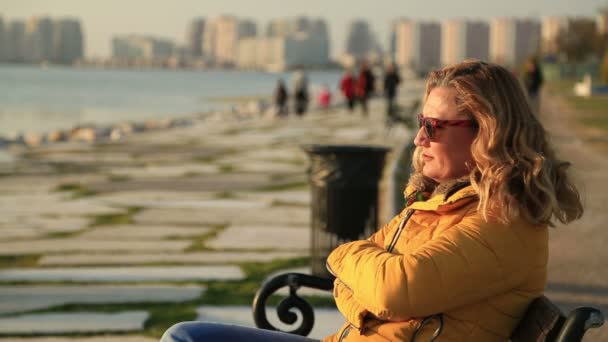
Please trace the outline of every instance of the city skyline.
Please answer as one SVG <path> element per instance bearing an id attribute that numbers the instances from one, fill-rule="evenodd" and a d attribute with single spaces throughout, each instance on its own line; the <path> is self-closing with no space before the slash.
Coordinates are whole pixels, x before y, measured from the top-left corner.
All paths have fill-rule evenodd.
<path id="1" fill-rule="evenodd" d="M 175 3 L 155 4 L 139 0 L 133 0 L 127 3 L 110 0 L 104 2 L 93 3 L 74 0 L 56 0 L 51 3 L 33 0 L 0 0 L 1 16 L 5 21 L 18 19 L 23 20 L 33 16 L 74 17 L 82 21 L 85 37 L 85 54 L 87 58 L 108 57 L 111 53 L 111 38 L 116 35 L 137 34 L 151 35 L 171 40 L 181 45 L 185 44 L 188 24 L 197 17 L 209 18 L 223 14 L 229 14 L 255 21 L 258 26 L 258 30 L 262 30 L 270 20 L 283 17 L 307 16 L 324 18 L 328 22 L 331 44 L 331 56 L 335 57 L 345 50 L 349 24 L 356 19 L 366 20 L 383 48 L 387 50 L 391 24 L 394 20 L 404 17 L 415 19 L 429 19 L 468 18 L 484 20 L 502 16 L 523 17 L 538 17 L 550 15 L 595 16 L 599 8 L 608 5 L 607 0 L 583 0 L 576 2 L 565 0 L 544 0 L 533 3 L 522 0 L 513 0 L 507 3 L 499 2 L 492 4 L 479 0 L 460 0 L 457 8 L 450 8 L 445 2 L 436 0 L 427 0 L 424 4 L 406 3 L 396 0 L 382 0 L 372 3 L 349 4 L 346 8 L 344 3 L 310 0 L 303 3 L 290 2 L 289 8 L 284 8 L 284 3 L 279 0 L 262 0 L 255 2 L 244 0 L 225 0 L 220 3 L 201 4 L 193 0 L 184 0 Z M 140 8 L 144 10 L 146 14 L 142 16 Z"/>

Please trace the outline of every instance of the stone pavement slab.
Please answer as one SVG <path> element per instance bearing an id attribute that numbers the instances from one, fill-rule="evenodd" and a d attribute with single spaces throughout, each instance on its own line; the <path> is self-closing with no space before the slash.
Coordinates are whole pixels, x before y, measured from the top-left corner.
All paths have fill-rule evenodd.
<path id="1" fill-rule="evenodd" d="M 151 165 L 140 167 L 135 167 L 113 168 L 111 172 L 114 175 L 126 176 L 133 178 L 161 177 L 170 178 L 183 177 L 193 173 L 206 174 L 215 174 L 219 172 L 219 168 L 217 165 L 208 163 L 181 163 L 174 165 Z"/>
<path id="2" fill-rule="evenodd" d="M 145 210 L 135 215 L 134 218 L 135 222 L 142 224 L 174 224 L 185 225 L 208 224 L 231 224 L 236 226 L 251 225 L 253 224 L 262 226 L 266 225 L 271 226 L 309 226 L 310 218 L 310 210 L 304 207 L 274 206 L 261 210 L 256 208 L 252 209 L 248 208 L 235 209 L 231 208 L 201 208 L 196 210 L 178 209 L 155 209 Z"/>
<path id="3" fill-rule="evenodd" d="M 78 238 L 62 238 L 15 241 L 6 241 L 0 242 L 0 255 L 21 255 L 34 254 L 57 253 L 86 252 L 116 252 L 120 251 L 127 252 L 138 252 L 181 251 L 190 246 L 192 242 L 189 240 L 170 240 L 128 241 L 118 239 L 106 240 L 94 240 L 76 237 Z"/>
<path id="4" fill-rule="evenodd" d="M 141 191 L 115 192 L 98 194 L 93 198 L 97 201 L 105 205 L 122 207 L 135 206 L 146 208 L 151 207 L 162 207 L 168 203 L 183 203 L 197 202 L 217 198 L 217 192 L 191 192 L 169 191 L 162 191 L 140 190 Z"/>
<path id="5" fill-rule="evenodd" d="M 144 321 L 148 318 L 149 314 L 144 311 L 128 311 L 117 313 L 96 313 L 88 312 L 66 313 L 51 313 L 31 314 L 12 317 L 0 317 L 0 334 L 41 334 L 74 333 L 118 332 L 143 330 Z"/>
<path id="6" fill-rule="evenodd" d="M 10 216 L 35 215 L 40 215 L 44 214 L 51 215 L 61 215 L 65 216 L 72 215 L 80 215 L 103 214 L 122 213 L 124 209 L 111 207 L 102 204 L 88 198 L 70 199 L 72 193 L 66 192 L 53 192 L 46 194 L 25 194 L 6 196 L 0 196 L 0 207 L 2 207 L 4 212 Z"/>
<path id="7" fill-rule="evenodd" d="M 164 264 L 225 264 L 245 262 L 268 262 L 277 259 L 287 259 L 308 256 L 308 250 L 295 251 L 251 252 L 208 252 L 186 253 L 123 254 L 108 253 L 100 254 L 79 254 L 57 255 L 45 255 L 39 260 L 38 264 L 42 266 L 63 266 L 104 265 L 108 266 L 113 265 Z"/>
<path id="8" fill-rule="evenodd" d="M 0 177 L 0 195 L 24 195 L 41 194 L 45 197 L 50 192 L 54 192 L 57 187 L 61 184 L 70 184 L 79 183 L 86 184 L 90 182 L 99 181 L 107 178 L 107 176 L 94 173 L 82 174 L 49 174 L 53 170 L 48 170 L 45 174 L 37 175 L 33 175 L 29 174 L 31 168 L 26 168 L 28 175 L 17 175 L 9 177 Z M 31 167 L 40 168 L 39 164 Z"/>
<path id="9" fill-rule="evenodd" d="M 237 196 L 245 198 L 252 200 L 262 200 L 273 203 L 274 202 L 294 204 L 305 206 L 309 206 L 311 202 L 311 195 L 310 190 L 306 189 L 301 190 L 292 190 L 276 191 L 254 192 L 241 192 L 237 193 Z"/>
<path id="10" fill-rule="evenodd" d="M 212 177 L 208 175 L 196 175 L 172 179 L 166 178 L 154 178 L 129 180 L 118 182 L 113 182 L 109 181 L 96 183 L 91 183 L 87 184 L 88 188 L 94 191 L 101 192 L 122 192 L 141 191 L 145 190 L 160 191 L 207 192 L 211 191 L 222 192 L 240 190 L 253 190 L 273 185 L 281 185 L 286 182 L 273 179 L 271 174 L 251 173 L 230 173 L 217 174 Z"/>
<path id="11" fill-rule="evenodd" d="M 254 149 L 248 150 L 242 153 L 248 158 L 254 160 L 279 161 L 293 163 L 297 162 L 305 163 L 307 159 L 304 151 L 298 147 L 285 146 L 285 147 L 266 149 Z M 277 137 L 292 137 L 301 134 L 300 129 L 291 133 L 285 134 L 285 132 L 277 132 Z"/>
<path id="12" fill-rule="evenodd" d="M 67 304 L 100 304 L 123 303 L 156 302 L 179 302 L 196 299 L 203 293 L 205 287 L 194 285 L 179 286 L 163 285 L 117 285 L 95 286 L 25 286 L 0 286 L 0 314 L 23 312 Z"/>
<path id="13" fill-rule="evenodd" d="M 248 172 L 271 173 L 303 173 L 305 170 L 305 166 L 281 162 L 271 161 L 247 160 L 235 162 L 229 164 L 235 171 L 240 172 Z"/>
<path id="14" fill-rule="evenodd" d="M 87 227 L 89 223 L 90 219 L 83 217 L 70 217 L 64 216 L 56 217 L 25 215 L 15 216 L 5 215 L 0 220 L 0 240 L 9 240 L 29 238 L 30 239 L 41 238 L 48 234 L 67 233 L 71 233 L 79 231 Z"/>
<path id="15" fill-rule="evenodd" d="M 79 235 L 79 239 L 90 239 L 94 240 L 98 239 L 123 240 L 159 240 L 165 238 L 186 238 L 199 236 L 210 232 L 214 228 L 206 227 L 186 227 L 164 226 L 140 225 L 113 225 L 111 226 L 100 226 L 94 227 Z"/>
<path id="16" fill-rule="evenodd" d="M 231 226 L 221 232 L 214 238 L 207 240 L 206 245 L 209 247 L 219 249 L 237 248 L 244 249 L 260 249 L 264 248 L 281 250 L 305 250 L 310 248 L 310 229 L 304 226 L 299 228 L 290 227 L 290 228 L 274 226 L 254 226 L 249 225 L 245 226 Z"/>
<path id="17" fill-rule="evenodd" d="M 208 322 L 214 322 L 228 324 L 232 324 L 249 327 L 256 327 L 253 321 L 252 310 L 250 306 L 226 306 L 222 307 L 212 306 L 203 306 L 196 309 L 198 315 L 197 320 Z M 338 330 L 345 321 L 338 309 L 316 308 L 314 312 L 315 314 L 315 324 L 309 336 L 309 337 L 319 339 L 337 332 Z M 276 307 L 268 307 L 266 312 L 269 322 L 278 328 L 284 330 L 293 330 L 298 325 L 290 326 L 280 322 L 276 313 Z M 299 312 L 293 310 L 296 314 Z"/>
<path id="18" fill-rule="evenodd" d="M 0 282 L 48 282 L 52 281 L 73 282 L 95 282 L 99 283 L 124 282 L 146 282 L 169 281 L 198 281 L 221 280 L 238 280 L 244 278 L 244 274 L 238 266 L 221 266 L 209 265 L 207 266 L 180 266 L 162 267 L 158 266 L 140 267 L 94 267 L 33 269 L 0 269 Z"/>

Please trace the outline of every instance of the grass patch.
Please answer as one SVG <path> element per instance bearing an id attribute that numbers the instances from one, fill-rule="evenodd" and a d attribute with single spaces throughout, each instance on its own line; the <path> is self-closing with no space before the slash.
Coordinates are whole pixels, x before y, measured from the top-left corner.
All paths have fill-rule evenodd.
<path id="1" fill-rule="evenodd" d="M 220 164 L 218 168 L 220 173 L 229 173 L 234 172 L 235 168 L 234 165 L 230 164 Z"/>
<path id="2" fill-rule="evenodd" d="M 548 90 L 554 93 L 565 99 L 565 100 L 570 107 L 576 111 L 577 115 L 576 120 L 586 127 L 598 129 L 608 132 L 608 96 L 604 95 L 600 96 L 599 95 L 588 97 L 581 97 L 574 95 L 572 90 L 575 82 L 571 80 L 561 80 L 548 83 Z"/>
<path id="3" fill-rule="evenodd" d="M 182 174 L 183 179 L 184 178 L 190 178 L 197 177 L 202 175 L 202 173 L 194 171 L 189 171 Z"/>
<path id="4" fill-rule="evenodd" d="M 56 232 L 52 232 L 45 234 L 46 237 L 51 238 L 65 238 L 75 236 L 81 233 L 83 231 L 79 230 L 77 231 L 68 231 Z"/>
<path id="5" fill-rule="evenodd" d="M 216 193 L 214 197 L 217 199 L 236 199 L 237 197 L 233 192 L 227 191 L 224 191 Z"/>
<path id="6" fill-rule="evenodd" d="M 212 155 L 207 155 L 203 156 L 196 156 L 192 158 L 193 161 L 199 163 L 203 163 L 207 164 L 208 163 L 212 163 L 218 159 L 218 156 Z"/>
<path id="7" fill-rule="evenodd" d="M 281 206 L 282 207 L 298 207 L 305 208 L 309 207 L 309 205 L 304 203 L 297 202 L 293 202 L 281 200 L 274 200 L 271 202 L 271 206 L 277 207 Z"/>
<path id="8" fill-rule="evenodd" d="M 0 256 L 0 268 L 21 268 L 34 267 L 38 265 L 38 262 L 42 255 L 11 255 L 9 256 Z"/>
<path id="9" fill-rule="evenodd" d="M 145 334 L 155 337 L 160 338 L 162 335 L 169 327 L 178 322 L 189 321 L 194 321 L 197 316 L 196 309 L 197 305 L 194 303 L 182 304 L 170 304 L 157 307 L 148 310 L 150 315 L 144 324 Z"/>
<path id="10" fill-rule="evenodd" d="M 106 225 L 113 225 L 132 224 L 134 223 L 133 216 L 138 213 L 144 209 L 141 207 L 128 207 L 126 212 L 122 213 L 110 214 L 106 214 L 94 215 L 92 222 L 88 225 L 91 227 Z"/>
<path id="11" fill-rule="evenodd" d="M 281 184 L 276 184 L 260 187 L 254 190 L 255 191 L 275 191 L 288 190 L 307 189 L 308 187 L 308 182 L 304 181 L 295 181 L 293 182 L 289 182 Z"/>
<path id="12" fill-rule="evenodd" d="M 93 196 L 98 193 L 88 188 L 84 185 L 79 183 L 65 183 L 58 185 L 55 189 L 55 191 L 62 192 L 72 192 L 72 198 L 74 199 Z"/>
<path id="13" fill-rule="evenodd" d="M 186 249 L 186 252 L 201 251 L 208 251 L 213 249 L 206 246 L 206 242 L 210 239 L 215 237 L 223 230 L 228 227 L 228 224 L 219 224 L 212 227 L 212 230 L 207 233 L 198 236 L 191 239 L 193 241 L 191 245 Z"/>
<path id="14" fill-rule="evenodd" d="M 113 182 L 125 182 L 130 180 L 131 178 L 130 176 L 124 175 L 110 174 L 108 177 L 108 181 Z"/>

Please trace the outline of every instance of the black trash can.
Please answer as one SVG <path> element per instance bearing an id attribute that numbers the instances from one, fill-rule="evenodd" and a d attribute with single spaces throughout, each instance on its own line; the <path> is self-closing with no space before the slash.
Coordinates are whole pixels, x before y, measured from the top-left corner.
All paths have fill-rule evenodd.
<path id="1" fill-rule="evenodd" d="M 385 156 L 389 149 L 384 147 L 374 146 L 342 145 L 306 145 L 301 147 L 310 157 L 309 180 L 311 188 L 311 226 L 312 230 L 311 243 L 312 273 L 317 276 L 330 277 L 325 265 L 328 254 L 336 247 L 344 242 L 366 238 L 378 229 L 377 225 L 378 207 L 378 185 L 383 172 Z"/>

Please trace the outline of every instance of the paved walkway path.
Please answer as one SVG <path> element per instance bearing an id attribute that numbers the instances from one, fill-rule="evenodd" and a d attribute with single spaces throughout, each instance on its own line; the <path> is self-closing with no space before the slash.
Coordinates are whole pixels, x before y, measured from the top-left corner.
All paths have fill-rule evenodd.
<path id="1" fill-rule="evenodd" d="M 602 152 L 608 150 L 594 144 L 593 133 L 577 124 L 575 117 L 577 113 L 561 99 L 552 94 L 546 94 L 542 102 L 541 119 L 551 136 L 561 158 L 571 162 L 577 185 L 581 191 L 585 210 L 583 217 L 567 226 L 559 226 L 551 232 L 550 241 L 549 283 L 546 295 L 554 301 L 566 312 L 578 306 L 592 305 L 600 308 L 608 319 L 608 239 L 608 155 Z M 608 341 L 608 325 L 588 332 L 585 341 Z"/>

